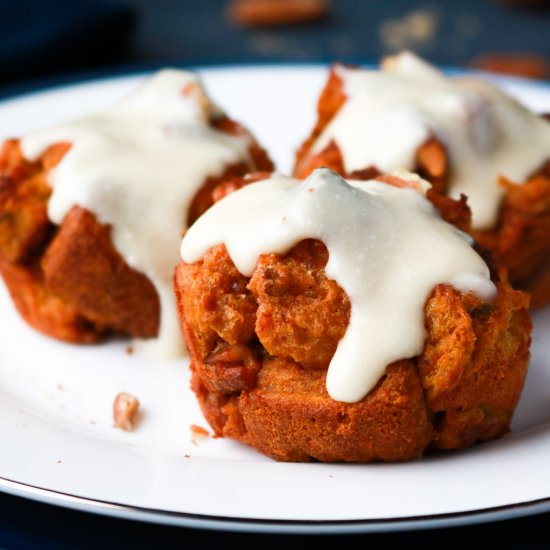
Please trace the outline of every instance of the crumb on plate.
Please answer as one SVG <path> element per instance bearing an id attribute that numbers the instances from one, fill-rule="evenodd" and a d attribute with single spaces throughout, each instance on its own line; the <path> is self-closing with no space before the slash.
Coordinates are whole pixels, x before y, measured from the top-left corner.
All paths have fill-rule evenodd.
<path id="1" fill-rule="evenodd" d="M 203 439 L 210 437 L 210 432 L 206 429 L 200 426 L 193 424 L 190 427 L 191 437 L 191 441 L 195 444 L 196 444 L 198 440 Z"/>
<path id="2" fill-rule="evenodd" d="M 134 427 L 132 421 L 138 412 L 139 408 L 139 400 L 134 396 L 125 392 L 120 392 L 116 397 L 113 404 L 113 412 L 115 427 L 127 431 L 131 431 Z"/>

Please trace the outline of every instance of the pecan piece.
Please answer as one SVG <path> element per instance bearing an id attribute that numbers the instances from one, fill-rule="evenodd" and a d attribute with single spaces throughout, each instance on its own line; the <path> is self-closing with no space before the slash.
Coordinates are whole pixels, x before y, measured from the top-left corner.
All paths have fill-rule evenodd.
<path id="1" fill-rule="evenodd" d="M 244 389 L 249 389 L 255 386 L 257 374 L 261 365 L 254 350 L 243 344 L 229 345 L 224 343 L 218 346 L 208 357 L 205 361 L 202 367 L 202 377 L 205 384 L 210 391 L 214 391 L 224 394 L 232 394 L 241 392 Z"/>
<path id="2" fill-rule="evenodd" d="M 229 19 L 235 24 L 246 27 L 263 27 L 294 24 L 311 22 L 326 17 L 329 12 L 329 5 L 328 0 L 233 0 L 228 4 L 227 13 Z"/>
<path id="3" fill-rule="evenodd" d="M 134 427 L 132 422 L 139 409 L 139 400 L 134 396 L 125 392 L 120 392 L 116 397 L 113 406 L 113 414 L 116 427 L 126 431 L 131 431 Z"/>

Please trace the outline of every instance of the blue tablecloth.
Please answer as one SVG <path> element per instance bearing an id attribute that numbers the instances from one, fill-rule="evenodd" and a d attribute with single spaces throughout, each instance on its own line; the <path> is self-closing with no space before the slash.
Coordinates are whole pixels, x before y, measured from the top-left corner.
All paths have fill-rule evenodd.
<path id="1" fill-rule="evenodd" d="M 545 549 L 549 547 L 546 537 L 550 514 L 487 524 L 434 530 L 379 533 L 360 535 L 275 535 L 249 534 L 188 529 L 121 520 L 54 507 L 0 494 L 0 547 L 12 549 L 69 550 L 149 549 L 180 548 L 186 550 L 205 549 L 254 548 L 261 550 L 268 544 L 273 542 L 283 548 L 293 547 L 319 550 L 338 547 L 373 549 L 466 550 L 470 548 L 511 548 L 520 550 Z"/>
<path id="2" fill-rule="evenodd" d="M 228 0 L 203 0 L 194 2 L 182 0 L 0 0 L 0 85 L 56 73 L 133 64 L 178 62 L 191 64 L 289 61 L 293 62 L 338 60 L 352 62 L 374 61 L 393 49 L 410 47 L 436 64 L 466 66 L 482 52 L 523 52 L 540 54 L 550 59 L 550 9 L 529 9 L 510 6 L 505 0 L 447 0 L 443 2 L 417 2 L 409 0 L 334 0 L 329 17 L 315 24 L 271 29 L 244 29 L 229 23 L 224 9 Z"/>

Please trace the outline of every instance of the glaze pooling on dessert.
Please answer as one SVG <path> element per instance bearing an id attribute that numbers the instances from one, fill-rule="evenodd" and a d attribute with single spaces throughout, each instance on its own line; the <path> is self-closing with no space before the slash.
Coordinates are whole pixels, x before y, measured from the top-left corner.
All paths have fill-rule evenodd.
<path id="1" fill-rule="evenodd" d="M 351 69 L 340 66 L 335 69 L 342 80 L 347 100 L 313 145 L 312 153 L 320 153 L 332 140 L 339 146 L 346 172 L 353 172 L 374 165 L 383 172 L 414 168 L 416 151 L 429 137 L 434 136 L 446 146 L 451 163 L 450 195 L 455 198 L 466 195 L 472 210 L 474 229 L 488 229 L 494 226 L 503 189 L 497 182 L 500 175 L 515 182 L 522 183 L 550 157 L 550 124 L 526 109 L 513 99 L 491 84 L 480 79 L 463 77 L 449 78 L 408 52 L 384 61 L 380 71 Z"/>
<path id="2" fill-rule="evenodd" d="M 112 108 L 50 129 L 29 134 L 22 141 L 22 152 L 29 161 L 37 160 L 51 144 L 68 141 L 72 145 L 59 164 L 48 176 L 52 191 L 48 207 L 49 219 L 59 225 L 73 206 L 78 205 L 94 213 L 100 222 L 111 225 L 113 244 L 130 266 L 148 276 L 158 291 L 161 305 L 161 319 L 158 339 L 147 341 L 147 346 L 154 355 L 168 357 L 180 355 L 183 349 L 172 289 L 173 270 L 178 260 L 179 245 L 190 203 L 208 176 L 220 176 L 229 164 L 249 159 L 247 139 L 226 134 L 209 127 L 209 120 L 220 112 L 209 101 L 196 76 L 185 71 L 163 70 L 146 82 L 141 89 Z"/>
<path id="3" fill-rule="evenodd" d="M 327 376 L 327 390 L 333 399 L 346 402 L 359 402 L 375 385 L 391 362 L 421 354 L 425 341 L 424 312 L 425 303 L 436 284 L 446 283 L 463 292 L 473 292 L 485 299 L 493 299 L 496 291 L 487 266 L 471 246 L 470 237 L 444 221 L 424 195 L 427 184 L 410 175 L 416 188 L 399 188 L 377 181 L 346 181 L 329 169 L 317 169 L 304 181 L 278 176 L 242 188 L 216 204 L 191 227 L 182 241 L 181 258 L 188 263 L 199 261 L 210 247 L 224 243 L 239 272 L 248 277 L 252 276 L 259 255 L 269 253 L 284 254 L 302 240 L 312 238 L 322 240 L 329 252 L 329 260 L 325 268 L 326 274 L 343 288 L 351 302 L 351 315 L 349 325 L 331 361 Z"/>

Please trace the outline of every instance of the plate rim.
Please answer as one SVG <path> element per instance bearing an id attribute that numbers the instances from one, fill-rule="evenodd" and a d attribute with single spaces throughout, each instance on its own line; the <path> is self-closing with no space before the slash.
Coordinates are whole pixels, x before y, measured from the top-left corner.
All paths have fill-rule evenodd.
<path id="1" fill-rule="evenodd" d="M 10 84 L 0 87 L 0 103 L 12 100 L 22 99 L 23 97 L 78 85 L 94 84 L 103 81 L 143 76 L 166 67 L 171 67 L 183 70 L 198 71 L 252 70 L 261 69 L 328 69 L 331 65 L 340 61 L 321 60 L 297 62 L 293 61 L 270 61 L 230 62 L 208 61 L 193 63 L 189 63 L 179 60 L 166 60 L 166 62 L 121 65 L 113 67 L 63 73 L 46 77 L 34 78 L 20 83 Z M 504 74 L 477 69 L 444 64 L 433 64 L 448 75 L 477 75 L 486 77 L 496 81 L 510 82 L 550 91 L 550 79 L 544 80 Z M 372 60 L 364 59 L 353 64 L 369 70 L 379 66 L 378 62 Z"/>
<path id="2" fill-rule="evenodd" d="M 73 510 L 135 521 L 146 521 L 150 523 L 198 529 L 271 534 L 354 534 L 425 530 L 446 527 L 456 527 L 508 520 L 543 513 L 550 511 L 550 496 L 530 501 L 465 511 L 417 516 L 373 519 L 325 520 L 303 520 L 248 518 L 221 516 L 164 510 L 101 500 L 44 488 L 0 476 L 0 491 L 18 497 Z"/>
<path id="3" fill-rule="evenodd" d="M 179 60 L 168 60 L 164 62 L 123 65 L 115 67 L 77 71 L 55 75 L 35 78 L 19 83 L 9 84 L 0 87 L 0 103 L 7 101 L 21 99 L 26 96 L 55 90 L 78 85 L 94 84 L 102 81 L 143 76 L 164 68 L 173 68 L 192 71 L 214 71 L 280 68 L 314 68 L 328 68 L 331 62 L 316 61 L 308 62 L 281 61 L 221 63 L 216 61 L 208 62 L 189 63 Z M 365 60 L 360 66 L 373 67 L 378 66 L 374 62 Z"/>
<path id="4" fill-rule="evenodd" d="M 25 483 L 0 476 L 0 492 L 60 507 L 107 516 L 153 523 L 200 529 L 256 533 L 321 534 L 352 534 L 414 530 L 462 526 L 518 518 L 550 511 L 550 496 L 533 500 L 457 512 L 372 519 L 322 520 L 299 520 L 232 517 L 166 510 L 125 504 L 81 496 Z M 0 105 L 10 102 L 58 91 L 75 86 L 87 86 L 115 80 L 141 77 L 162 67 L 169 66 L 196 71 L 214 72 L 239 70 L 252 71 L 256 70 L 283 69 L 296 70 L 300 69 L 327 70 L 330 62 L 314 62 L 230 63 L 226 64 L 212 63 L 189 64 L 180 62 L 139 66 L 121 67 L 84 73 L 76 73 L 25 83 L 19 86 L 0 88 Z M 550 81 L 541 81 L 486 72 L 438 65 L 445 73 L 459 75 L 482 75 L 498 82 L 514 84 L 550 93 Z M 361 66 L 368 68 L 376 67 L 372 62 Z"/>

